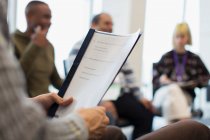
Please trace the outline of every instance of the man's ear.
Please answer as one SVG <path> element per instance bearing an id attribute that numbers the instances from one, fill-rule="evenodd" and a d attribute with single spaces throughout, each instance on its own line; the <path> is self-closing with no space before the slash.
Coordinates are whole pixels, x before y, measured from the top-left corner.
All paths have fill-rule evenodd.
<path id="1" fill-rule="evenodd" d="M 27 23 L 30 23 L 31 19 L 30 15 L 26 15 L 26 19 Z"/>
<path id="2" fill-rule="evenodd" d="M 92 23 L 91 28 L 95 29 L 97 27 L 96 23 Z"/>

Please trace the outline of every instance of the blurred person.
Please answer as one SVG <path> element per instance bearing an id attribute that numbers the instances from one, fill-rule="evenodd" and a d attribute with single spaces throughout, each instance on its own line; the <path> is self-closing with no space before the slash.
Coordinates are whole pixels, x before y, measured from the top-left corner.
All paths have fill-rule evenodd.
<path id="1" fill-rule="evenodd" d="M 7 24 L 7 0 L 1 0 L 0 3 L 0 71 L 0 90 L 1 94 L 0 103 L 0 139 L 3 140 L 87 140 L 85 139 L 94 140 L 108 140 L 111 138 L 118 140 L 123 140 L 121 132 L 118 128 L 112 127 L 106 127 L 109 121 L 105 114 L 105 109 L 102 107 L 98 107 L 87 109 L 81 109 L 62 118 L 56 119 L 48 119 L 45 114 L 44 110 L 47 111 L 51 105 L 55 102 L 62 106 L 66 106 L 72 104 L 73 98 L 65 99 L 60 98 L 57 94 L 53 93 L 40 95 L 30 99 L 26 97 L 25 80 L 19 64 L 17 62 L 10 48 L 11 44 Z"/>
<path id="2" fill-rule="evenodd" d="M 133 126 L 134 124 L 133 139 L 148 133 L 152 131 L 153 113 L 152 114 L 153 108 L 153 107 L 150 101 L 143 97 L 143 94 L 141 93 L 139 88 L 135 80 L 134 74 L 128 63 L 126 62 L 122 68 L 119 75 L 121 84 L 121 93 L 117 100 L 113 101 L 102 101 L 100 105 L 106 108 L 107 112 L 107 114 L 111 114 L 111 118 L 117 121 L 121 118 L 128 120 Z M 93 17 L 91 25 L 91 28 L 95 29 L 99 31 L 107 32 L 111 33 L 113 29 L 113 23 L 112 18 L 109 14 L 105 13 L 101 13 Z M 70 53 L 69 58 L 70 59 L 72 63 L 73 62 L 77 55 L 82 45 L 82 43 L 84 39 L 80 40 L 82 41 L 77 42 Z"/>
<path id="3" fill-rule="evenodd" d="M 49 42 L 47 38 L 47 34 L 51 25 L 51 11 L 49 7 L 46 3 L 39 1 L 32 1 L 26 6 L 25 12 L 27 23 L 27 28 L 25 32 L 22 32 L 18 30 L 12 35 L 12 40 L 14 44 L 15 48 L 15 54 L 19 61 L 24 72 L 25 77 L 27 82 L 27 87 L 30 98 L 41 94 L 42 93 L 46 93 L 50 91 L 48 89 L 51 84 L 56 88 L 59 89 L 63 82 L 58 73 L 54 61 L 55 57 L 53 45 Z"/>
<path id="4" fill-rule="evenodd" d="M 163 116 L 170 122 L 178 121 L 184 119 L 191 118 L 191 108 L 193 101 L 195 97 L 195 93 L 194 89 L 197 87 L 201 88 L 207 85 L 208 83 L 209 72 L 202 61 L 199 56 L 187 50 L 186 49 L 186 45 L 192 45 L 192 40 L 191 35 L 189 27 L 187 23 L 181 23 L 176 26 L 173 36 L 173 46 L 174 46 L 173 50 L 163 55 L 160 61 L 158 62 L 156 71 L 154 71 L 154 75 L 153 84 L 157 90 L 154 97 L 154 106 L 157 108 L 161 108 Z"/>

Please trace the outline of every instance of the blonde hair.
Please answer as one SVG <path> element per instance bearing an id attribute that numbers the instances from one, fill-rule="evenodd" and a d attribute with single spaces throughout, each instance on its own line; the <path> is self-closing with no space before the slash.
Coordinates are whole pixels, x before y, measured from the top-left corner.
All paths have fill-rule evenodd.
<path id="1" fill-rule="evenodd" d="M 188 37 L 187 45 L 188 43 L 188 45 L 192 45 L 192 38 L 190 29 L 187 23 L 183 22 L 184 23 L 180 23 L 176 25 L 173 35 L 173 45 L 175 45 L 174 40 L 175 36 L 178 34 L 187 35 Z"/>

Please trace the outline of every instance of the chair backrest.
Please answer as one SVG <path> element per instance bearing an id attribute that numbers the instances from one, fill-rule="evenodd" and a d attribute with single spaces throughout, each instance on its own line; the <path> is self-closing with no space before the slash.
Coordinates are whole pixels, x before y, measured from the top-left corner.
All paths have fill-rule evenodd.
<path id="1" fill-rule="evenodd" d="M 154 79 L 158 76 L 159 76 L 158 72 L 158 68 L 156 67 L 158 67 L 158 63 L 153 63 L 153 70 L 152 75 L 153 73 L 153 79 Z M 156 92 L 158 88 L 154 86 L 154 83 L 153 85 L 153 98 L 155 94 L 155 92 Z"/>
<path id="2" fill-rule="evenodd" d="M 67 76 L 70 69 L 73 63 L 73 59 L 69 58 L 68 58 L 64 60 L 63 61 L 64 68 L 65 76 Z"/>
<path id="3" fill-rule="evenodd" d="M 208 85 L 207 88 L 207 101 L 210 102 L 210 85 Z"/>

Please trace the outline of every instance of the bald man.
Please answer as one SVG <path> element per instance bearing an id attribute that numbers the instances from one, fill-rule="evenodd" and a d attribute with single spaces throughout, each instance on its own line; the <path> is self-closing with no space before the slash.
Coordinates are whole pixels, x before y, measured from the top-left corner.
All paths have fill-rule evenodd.
<path id="1" fill-rule="evenodd" d="M 140 91 L 138 84 L 136 82 L 136 78 L 132 69 L 127 62 L 126 62 L 120 71 L 119 75 L 118 76 L 120 80 L 121 86 L 121 91 L 120 95 L 116 100 L 112 101 L 103 101 L 100 105 L 106 108 L 107 114 L 110 116 L 111 124 L 119 124 L 115 122 L 117 122 L 121 119 L 125 119 L 129 121 L 133 126 L 134 124 L 133 139 L 139 138 L 138 137 L 148 133 L 152 131 L 153 114 L 152 111 L 153 110 L 152 105 L 150 101 L 143 97 L 143 95 Z M 101 13 L 93 17 L 91 25 L 91 28 L 95 29 L 99 31 L 107 32 L 111 33 L 113 28 L 113 23 L 112 18 L 109 14 L 105 13 Z M 70 53 L 69 58 L 69 59 L 72 63 L 74 59 L 77 55 L 79 51 L 83 41 L 82 39 L 81 41 L 77 42 Z"/>
<path id="2" fill-rule="evenodd" d="M 12 40 L 14 44 L 15 48 L 15 54 L 19 61 L 21 65 L 24 72 L 27 83 L 27 87 L 28 91 L 30 97 L 34 97 L 43 93 L 48 93 L 48 87 L 51 85 L 58 89 L 60 88 L 63 82 L 58 73 L 55 66 L 54 61 L 55 58 L 53 45 L 49 42 L 46 36 L 48 32 L 51 25 L 51 11 L 49 7 L 46 3 L 38 1 L 32 1 L 26 6 L 25 12 L 27 23 L 27 28 L 25 32 L 22 32 L 18 30 L 12 35 Z"/>

